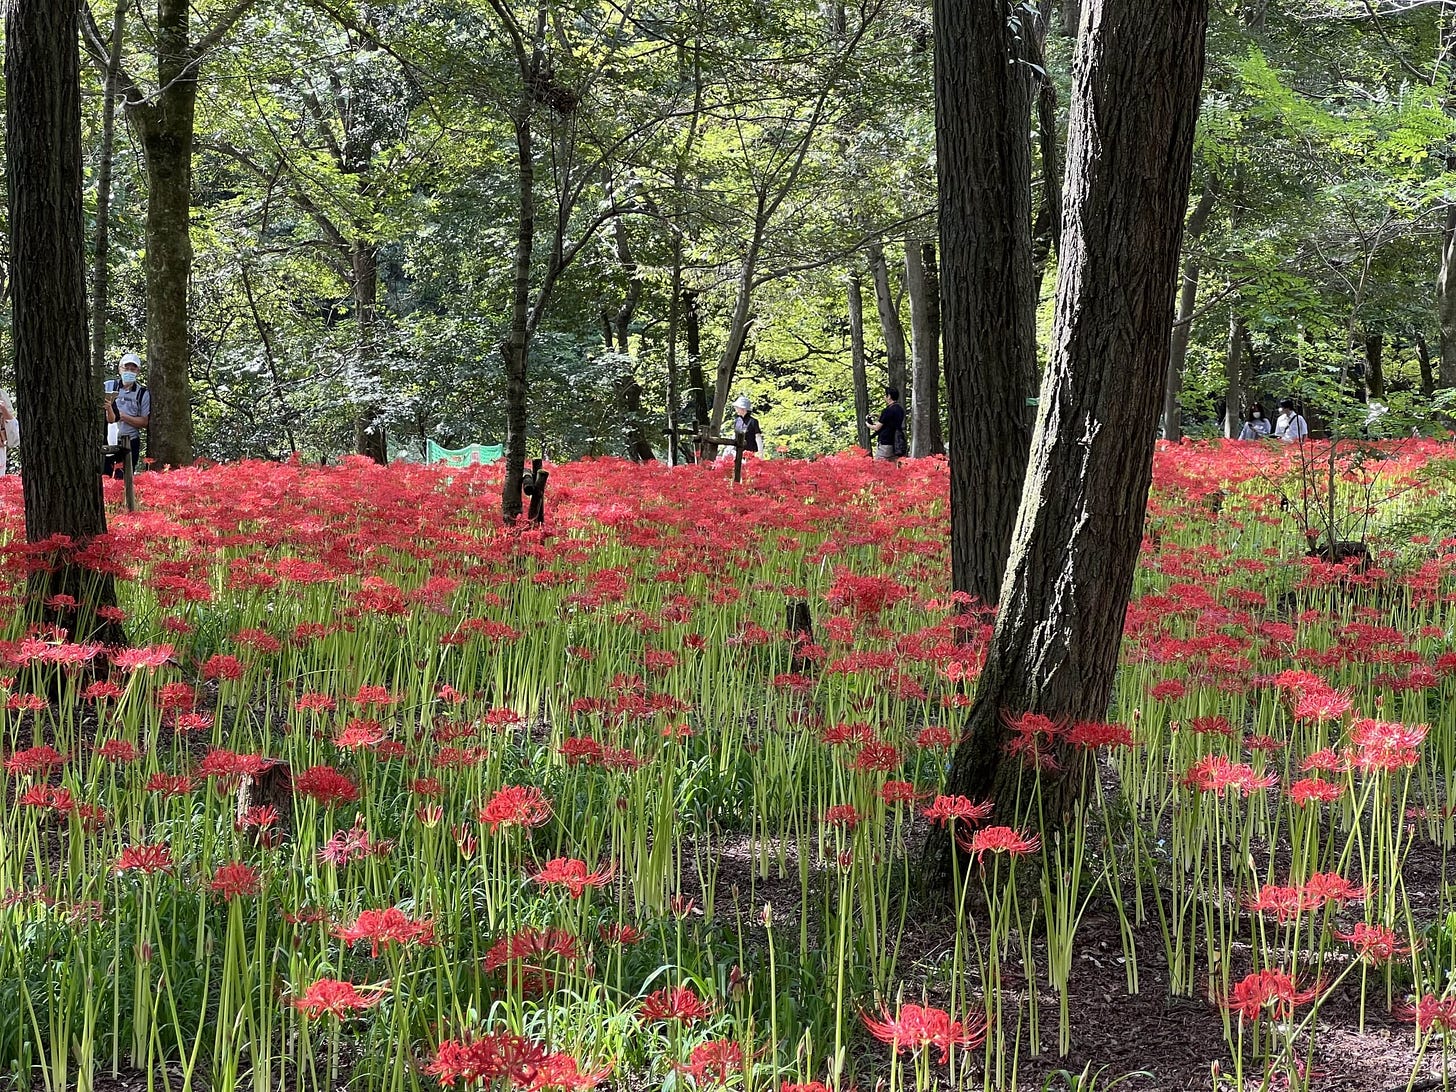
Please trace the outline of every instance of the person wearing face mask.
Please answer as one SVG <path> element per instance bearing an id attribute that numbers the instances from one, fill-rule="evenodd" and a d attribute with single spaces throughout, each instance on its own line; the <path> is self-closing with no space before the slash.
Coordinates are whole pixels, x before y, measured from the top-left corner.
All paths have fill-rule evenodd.
<path id="1" fill-rule="evenodd" d="M 106 407 L 107 421 L 116 425 L 118 445 L 129 448 L 133 469 L 139 469 L 141 453 L 141 430 L 148 428 L 151 405 L 150 394 L 146 386 L 140 383 L 141 359 L 133 352 L 122 356 L 119 366 L 119 384 L 108 394 Z M 123 466 L 121 458 L 111 459 L 107 471 L 113 477 L 123 477 Z"/>
<path id="2" fill-rule="evenodd" d="M 7 392 L 0 390 L 0 476 L 7 472 L 8 453 L 19 446 L 19 430 L 18 419 Z"/>
<path id="3" fill-rule="evenodd" d="M 1251 406 L 1246 420 L 1239 435 L 1238 439 L 1243 441 L 1265 439 L 1271 434 L 1272 426 L 1260 403 L 1255 402 Z"/>

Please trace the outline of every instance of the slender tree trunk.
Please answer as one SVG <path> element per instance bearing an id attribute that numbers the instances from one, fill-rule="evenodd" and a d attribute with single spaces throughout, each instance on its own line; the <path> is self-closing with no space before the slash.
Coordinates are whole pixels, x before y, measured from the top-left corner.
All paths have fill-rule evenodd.
<path id="1" fill-rule="evenodd" d="M 709 429 L 710 411 L 706 378 L 702 364 L 700 318 L 698 307 L 698 293 L 686 288 L 682 294 L 683 302 L 686 360 L 693 404 L 695 433 L 704 434 Z"/>
<path id="2" fill-rule="evenodd" d="M 862 286 L 859 273 L 851 273 L 848 285 L 849 324 L 851 344 L 851 358 L 858 445 L 866 451 L 871 451 L 871 437 L 868 421 L 871 412 L 868 390 L 864 328 Z"/>
<path id="3" fill-rule="evenodd" d="M 1441 240 L 1440 267 L 1436 286 L 1437 314 L 1440 337 L 1439 384 L 1442 388 L 1456 387 L 1456 202 L 1447 207 Z M 1456 170 L 1456 161 L 1451 167 Z"/>
<path id="4" fill-rule="evenodd" d="M 96 223 L 92 275 L 91 360 L 94 388 L 99 389 L 109 371 L 106 353 L 109 300 L 109 236 L 118 74 L 124 34 L 126 0 L 117 0 L 110 39 L 107 65 L 103 81 L 102 128 L 100 161 L 98 167 L 96 195 Z"/>
<path id="5" fill-rule="evenodd" d="M 1225 401 L 1226 405 L 1224 434 L 1227 439 L 1236 439 L 1242 430 L 1243 414 L 1243 352 L 1245 340 L 1244 320 L 1235 311 L 1231 315 L 1226 357 L 1225 381 L 1226 385 Z"/>
<path id="6" fill-rule="evenodd" d="M 1380 332 L 1366 333 L 1364 341 L 1366 360 L 1365 393 L 1367 398 L 1383 399 L 1386 395 L 1383 368 L 1384 335 Z"/>
<path id="7" fill-rule="evenodd" d="M 361 377 L 376 377 L 379 372 L 375 358 L 377 351 L 378 284 L 378 250 L 374 244 L 358 241 L 353 244 L 351 254 L 355 324 L 356 370 Z M 377 402 L 360 407 L 355 423 L 355 451 L 382 465 L 388 462 L 386 419 L 383 409 Z"/>
<path id="8" fill-rule="evenodd" d="M 506 375 L 506 420 L 505 469 L 502 499 L 502 518 L 507 525 L 513 525 L 522 514 L 522 489 L 527 448 L 528 401 L 528 330 L 530 279 L 535 223 L 533 134 L 531 124 L 532 101 L 529 86 L 523 95 L 514 124 L 517 152 L 518 211 L 510 328 L 501 348 Z"/>
<path id="9" fill-rule="evenodd" d="M 682 311 L 681 288 L 682 264 L 683 259 L 681 236 L 674 236 L 669 297 L 669 308 L 666 369 L 667 373 L 667 422 L 668 466 L 677 466 L 681 463 L 679 429 L 681 425 L 679 418 L 681 396 L 677 357 L 679 334 Z"/>
<path id="10" fill-rule="evenodd" d="M 904 398 L 905 394 L 906 364 L 906 342 L 903 325 L 889 279 L 888 265 L 882 244 L 877 241 L 868 245 L 868 259 L 887 356 L 888 386 L 896 388 Z"/>
<path id="11" fill-rule="evenodd" d="M 1035 24 L 1025 36 L 1029 49 L 1028 63 L 1038 72 L 1036 110 L 1039 158 L 1041 162 L 1042 197 L 1034 220 L 1032 249 L 1033 279 L 1039 296 L 1050 254 L 1058 247 L 1062 224 L 1062 177 L 1064 166 L 1059 144 L 1057 119 L 1058 97 L 1056 86 L 1047 65 L 1045 47 L 1052 0 L 1041 0 Z"/>
<path id="12" fill-rule="evenodd" d="M 1167 367 L 1167 288 L 1177 274 L 1203 68 L 1208 0 L 1091 0 L 1075 71 L 1068 155 L 1068 212 L 1049 365 L 1042 385 L 1033 453 L 995 633 L 963 741 L 956 750 L 946 792 L 996 799 L 1003 822 L 1017 823 L 1012 801 L 1033 799 L 1018 790 L 1024 765 L 1006 751 L 1008 719 L 1030 711 L 1067 722 L 1106 717 L 1144 523 L 1155 436 L 1150 424 L 1159 406 Z M 1056 822 L 1083 787 L 1070 777 L 1059 784 L 1044 778 L 1042 803 L 1049 822 Z"/>
<path id="13" fill-rule="evenodd" d="M 934 242 L 909 238 L 906 245 L 906 287 L 910 301 L 913 352 L 911 417 L 912 429 L 910 452 L 916 458 L 945 453 L 941 432 L 939 392 L 940 378 L 939 342 L 940 338 L 939 276 Z"/>
<path id="14" fill-rule="evenodd" d="M 985 604 L 997 603 L 1025 475 L 1032 428 L 1031 400 L 1036 394 L 1036 294 L 1031 257 L 1031 158 L 1028 122 L 1031 105 L 1031 77 L 1009 28 L 1010 0 L 966 0 L 935 4 L 937 147 L 939 189 L 944 360 L 949 408 L 951 483 L 951 551 L 954 588 Z"/>
<path id="15" fill-rule="evenodd" d="M 33 544 L 63 535 L 74 545 L 53 552 L 45 569 L 32 568 L 27 599 L 35 617 L 63 624 L 72 640 L 122 642 L 120 626 L 96 619 L 96 608 L 116 603 L 113 577 L 85 567 L 75 554 L 107 531 L 98 464 L 97 434 L 101 428 L 101 401 L 92 385 L 88 350 L 85 243 L 82 207 L 82 168 L 77 5 L 46 0 L 10 0 L 5 9 L 6 157 L 12 281 L 12 323 L 21 436 L 26 541 Z M 76 614 L 57 619 L 45 601 L 60 592 L 74 596 L 80 605 Z"/>
<path id="16" fill-rule="evenodd" d="M 1200 266 L 1196 254 L 1188 254 L 1185 260 L 1170 341 L 1169 360 L 1162 415 L 1164 439 L 1175 442 L 1182 438 L 1180 396 L 1197 294 Z M 1186 250 L 1201 236 L 1208 222 L 1215 200 L 1215 191 L 1211 183 L 1206 183 L 1199 201 L 1189 216 L 1184 235 Z"/>
<path id="17" fill-rule="evenodd" d="M 629 280 L 622 304 L 612 318 L 611 327 L 616 343 L 615 349 L 622 359 L 622 370 L 614 384 L 622 418 L 623 435 L 629 458 L 638 463 L 655 462 L 656 453 L 644 431 L 642 415 L 642 388 L 634 373 L 629 344 L 631 322 L 644 289 L 640 269 L 633 256 L 625 220 L 619 217 L 614 222 L 614 240 L 618 259 Z M 609 339 L 608 350 L 613 347 Z"/>
<path id="18" fill-rule="evenodd" d="M 1429 399 L 1433 397 L 1435 392 L 1435 380 L 1429 346 L 1422 331 L 1418 328 L 1413 331 L 1413 336 L 1417 351 L 1421 380 L 1421 390 L 1423 397 Z"/>
<path id="19" fill-rule="evenodd" d="M 742 261 L 733 311 L 730 316 L 727 334 L 717 367 L 711 414 L 711 422 L 715 430 L 720 429 L 725 417 L 738 362 L 746 345 L 753 322 L 752 307 L 755 277 L 762 240 L 762 229 L 756 226 L 754 236 Z M 756 225 L 765 223 L 761 197 Z"/>

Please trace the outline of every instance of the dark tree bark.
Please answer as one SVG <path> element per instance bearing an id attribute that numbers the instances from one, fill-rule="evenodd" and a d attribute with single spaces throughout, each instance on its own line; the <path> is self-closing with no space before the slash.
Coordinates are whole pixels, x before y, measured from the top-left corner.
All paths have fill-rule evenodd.
<path id="1" fill-rule="evenodd" d="M 1031 156 L 1028 127 L 1033 79 L 1009 24 L 1013 6 L 1008 0 L 968 0 L 935 4 L 937 147 L 940 210 L 943 346 L 949 413 L 951 481 L 951 549 L 954 588 L 988 605 L 998 600 L 1026 468 L 1033 421 L 1029 400 L 1036 396 L 1036 293 L 1031 260 Z"/>
<path id="2" fill-rule="evenodd" d="M 623 435 L 629 458 L 638 463 L 655 462 L 656 453 L 644 430 L 642 417 L 641 386 L 633 371 L 629 342 L 631 322 L 644 290 L 640 269 L 633 255 L 625 221 L 618 217 L 614 223 L 614 240 L 618 259 L 627 275 L 627 289 L 620 307 L 611 318 L 611 333 L 615 341 L 615 350 L 623 360 L 623 369 L 615 383 L 615 390 L 623 422 Z M 609 337 L 608 350 L 614 348 Z"/>
<path id="3" fill-rule="evenodd" d="M 852 376 L 857 426 L 857 444 L 865 450 L 872 451 L 868 420 L 871 413 L 868 389 L 864 329 L 862 285 L 858 273 L 851 273 L 848 285 L 848 299 Z"/>
<path id="4" fill-rule="evenodd" d="M 27 602 L 38 618 L 48 611 L 44 601 L 58 592 L 73 595 L 81 606 L 75 614 L 46 618 L 65 627 L 73 640 L 122 641 L 119 625 L 97 621 L 96 608 L 116 603 L 113 577 L 86 568 L 75 556 L 106 530 L 97 441 L 102 429 L 102 405 L 92 383 L 88 350 L 85 242 L 82 207 L 82 168 L 77 5 L 46 0 L 11 0 L 5 11 L 6 152 L 12 279 L 13 333 L 21 439 L 26 538 L 31 544 L 66 535 L 74 548 L 55 550 L 51 569 L 31 575 Z"/>
<path id="5" fill-rule="evenodd" d="M 1162 414 L 1164 439 L 1175 442 L 1182 438 L 1180 395 L 1197 295 L 1200 267 L 1197 254 L 1189 254 L 1185 259 L 1170 340 L 1169 359 Z M 1211 182 L 1206 183 L 1197 205 L 1189 215 L 1184 234 L 1185 246 L 1199 238 L 1207 225 L 1215 202 L 1216 191 Z"/>
<path id="6" fill-rule="evenodd" d="M 1024 765 L 1006 752 L 1006 718 L 1030 711 L 1069 721 L 1103 718 L 1110 699 L 1150 488 L 1156 414 L 1166 373 L 1168 288 L 1177 274 L 1203 68 L 1208 0 L 1091 0 L 1076 64 L 1068 154 L 1068 210 L 1050 358 L 1041 391 L 1033 453 L 994 636 L 963 740 L 955 753 L 946 791 L 998 801 L 1003 822 L 1013 822 Z M 1054 823 L 1082 787 L 1072 777 L 1044 782 L 1047 819 Z"/>
<path id="7" fill-rule="evenodd" d="M 700 315 L 698 309 L 698 292 L 686 288 L 682 293 L 686 358 L 694 415 L 694 430 L 697 435 L 704 435 L 709 430 L 710 408 L 706 379 L 702 364 Z M 704 453 L 700 450 L 695 455 L 701 459 Z"/>
<path id="8" fill-rule="evenodd" d="M 100 161 L 98 167 L 96 193 L 96 222 L 92 273 L 91 364 L 95 388 L 99 389 L 110 370 L 106 356 L 109 297 L 109 236 L 115 130 L 115 115 L 121 53 L 124 34 L 126 6 L 125 0 L 118 0 L 115 9 L 103 79 L 102 129 Z"/>
<path id="9" fill-rule="evenodd" d="M 1386 394 L 1383 367 L 1384 334 L 1380 332 L 1367 332 L 1364 341 L 1364 346 L 1366 358 L 1365 391 L 1366 398 L 1384 398 Z"/>
<path id="10" fill-rule="evenodd" d="M 1417 351 L 1421 380 L 1421 391 L 1423 396 L 1428 399 L 1434 396 L 1435 390 L 1435 380 L 1429 346 L 1422 331 L 1418 328 L 1413 331 L 1414 341 Z"/>
<path id="11" fill-rule="evenodd" d="M 1438 385 L 1443 388 L 1456 387 L 1456 202 L 1447 202 L 1441 240 L 1439 271 L 1436 284 L 1436 297 L 1440 350 Z M 1439 57 L 1446 59 L 1446 107 L 1448 114 L 1456 109 L 1456 72 L 1451 71 L 1450 60 L 1456 53 L 1456 5 L 1446 4 L 1443 9 L 1440 25 Z M 1456 149 L 1449 149 L 1445 155 L 1447 172 L 1456 171 Z"/>
<path id="12" fill-rule="evenodd" d="M 1076 38 L 1080 30 L 1081 14 L 1083 5 L 1081 0 L 1062 0 L 1061 9 L 1062 16 L 1061 23 L 1061 33 L 1067 37 Z"/>
<path id="13" fill-rule="evenodd" d="M 907 358 L 904 328 L 889 279 L 888 265 L 882 244 L 877 240 L 867 246 L 869 265 L 883 337 L 886 348 L 887 384 L 900 392 L 902 399 L 906 394 L 906 368 Z"/>
<path id="14" fill-rule="evenodd" d="M 522 514 L 522 489 L 527 451 L 528 395 L 527 371 L 529 346 L 530 278 L 535 226 L 534 173 L 534 146 L 531 117 L 532 108 L 531 80 L 526 81 L 514 127 L 517 151 L 518 212 L 509 329 L 501 347 L 506 377 L 506 406 L 505 469 L 502 499 L 502 518 L 507 525 L 513 525 Z"/>
<path id="15" fill-rule="evenodd" d="M 679 334 L 682 312 L 681 286 L 683 256 L 681 238 L 674 236 L 673 251 L 669 292 L 669 308 L 666 369 L 667 375 L 667 424 L 668 466 L 677 466 L 681 461 L 679 429 L 682 423 L 679 418 L 680 384 L 677 357 Z"/>
<path id="16" fill-rule="evenodd" d="M 911 307 L 912 347 L 911 456 L 916 458 L 945 453 L 940 420 L 940 359 L 939 355 L 940 327 L 939 276 L 935 246 L 931 241 L 908 239 L 906 246 L 906 285 Z"/>

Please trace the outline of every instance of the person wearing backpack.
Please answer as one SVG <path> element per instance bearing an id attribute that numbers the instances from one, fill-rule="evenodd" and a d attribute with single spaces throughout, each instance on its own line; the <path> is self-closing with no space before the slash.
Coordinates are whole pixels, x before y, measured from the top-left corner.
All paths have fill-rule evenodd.
<path id="1" fill-rule="evenodd" d="M 124 354 L 119 363 L 119 383 L 108 393 L 106 408 L 107 422 L 116 424 L 117 444 L 129 448 L 133 470 L 140 469 L 141 447 L 141 431 L 148 428 L 151 406 L 150 392 L 140 381 L 141 360 L 135 353 Z M 107 473 L 118 478 L 123 476 L 123 464 L 120 458 L 108 459 Z"/>
<path id="2" fill-rule="evenodd" d="M 0 476 L 7 472 L 7 459 L 9 450 L 19 448 L 19 426 L 17 417 L 7 392 L 0 390 Z"/>
<path id="3" fill-rule="evenodd" d="M 887 387 L 885 391 L 888 403 L 878 418 L 871 418 L 869 422 L 871 434 L 875 437 L 874 459 L 894 462 L 909 452 L 904 429 L 905 413 L 900 401 L 900 391 L 894 387 Z"/>

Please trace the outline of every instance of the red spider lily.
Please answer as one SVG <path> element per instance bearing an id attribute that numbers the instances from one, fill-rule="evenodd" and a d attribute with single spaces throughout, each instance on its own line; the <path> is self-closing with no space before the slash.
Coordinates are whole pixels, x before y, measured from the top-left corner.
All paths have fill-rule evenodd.
<path id="1" fill-rule="evenodd" d="M 1305 808 L 1313 804 L 1328 804 L 1337 801 L 1343 797 L 1346 791 L 1345 786 L 1312 777 L 1302 779 L 1291 784 L 1288 790 L 1289 799 L 1298 807 Z"/>
<path id="2" fill-rule="evenodd" d="M 386 737 L 385 729 L 379 722 L 356 718 L 349 721 L 334 739 L 334 746 L 340 749 L 351 749 L 372 748 L 383 742 Z"/>
<path id="3" fill-rule="evenodd" d="M 174 864 L 169 846 L 164 843 L 134 845 L 124 848 L 113 866 L 113 871 L 118 874 L 133 871 L 146 875 L 170 871 Z"/>
<path id="4" fill-rule="evenodd" d="M 529 1092 L 545 1092 L 550 1089 L 560 1089 L 564 1092 L 588 1092 L 609 1075 L 610 1067 L 584 1072 L 575 1058 L 564 1053 L 548 1053 L 544 1047 L 530 1040 L 504 1032 L 494 1032 L 479 1038 L 442 1041 L 432 1061 L 425 1068 L 426 1073 L 437 1078 L 444 1087 L 452 1087 L 457 1081 L 467 1085 L 506 1081 L 511 1087 Z"/>
<path id="5" fill-rule="evenodd" d="M 942 726 L 930 726 L 920 730 L 916 735 L 916 744 L 923 749 L 946 749 L 952 746 L 953 739 L 949 730 Z"/>
<path id="6" fill-rule="evenodd" d="M 112 662 L 123 671 L 136 671 L 144 669 L 154 671 L 172 661 L 175 655 L 174 646 L 167 644 L 122 650 L 112 655 Z"/>
<path id="7" fill-rule="evenodd" d="M 1353 709 L 1353 702 L 1349 691 L 1335 689 L 1324 685 L 1307 687 L 1298 694 L 1293 703 L 1292 716 L 1296 723 L 1327 723 L 1343 719 Z"/>
<path id="8" fill-rule="evenodd" d="M 922 815 L 936 824 L 974 823 L 979 822 L 990 816 L 993 810 L 993 805 L 990 801 L 977 803 L 964 796 L 956 795 L 937 795 L 928 807 L 921 809 Z"/>
<path id="9" fill-rule="evenodd" d="M 503 827 L 518 827 L 528 829 L 541 826 L 549 820 L 552 812 L 551 803 L 540 790 L 534 787 L 509 785 L 500 788 L 479 812 L 478 817 L 479 821 L 489 826 L 491 833 L 496 833 Z"/>
<path id="10" fill-rule="evenodd" d="M 335 708 L 334 700 L 326 694 L 312 692 L 301 695 L 295 702 L 294 707 L 297 711 L 332 712 Z"/>
<path id="11" fill-rule="evenodd" d="M 151 775 L 143 787 L 145 791 L 173 797 L 184 796 L 192 792 L 196 784 L 190 776 L 183 774 L 173 775 L 158 771 Z"/>
<path id="12" fill-rule="evenodd" d="M 66 758 L 50 745 L 41 745 L 12 753 L 5 761 L 6 771 L 16 778 L 39 774 L 43 775 L 66 763 Z"/>
<path id="13" fill-rule="evenodd" d="M 1136 746 L 1131 730 L 1123 725 L 1092 721 L 1085 721 L 1075 724 L 1066 734 L 1066 742 L 1071 746 L 1085 750 L 1120 747 L 1129 748 Z"/>
<path id="14" fill-rule="evenodd" d="M 229 654 L 217 653 L 211 656 L 203 664 L 201 668 L 202 678 L 235 681 L 242 678 L 246 670 L 245 665 L 236 657 Z"/>
<path id="15" fill-rule="evenodd" d="M 191 712 L 178 714 L 173 721 L 173 728 L 177 733 L 206 731 L 211 728 L 213 720 L 210 714 Z"/>
<path id="16" fill-rule="evenodd" d="M 600 887 L 606 885 L 614 875 L 614 866 L 609 863 L 606 868 L 593 872 L 588 870 L 586 863 L 580 859 L 559 857 L 551 860 L 538 872 L 531 877 L 540 887 L 563 886 L 573 898 L 580 898 L 587 887 Z"/>
<path id="17" fill-rule="evenodd" d="M 238 830 L 256 829 L 265 831 L 275 826 L 280 818 L 277 808 L 272 805 L 252 805 L 243 810 L 236 819 L 235 826 Z"/>
<path id="18" fill-rule="evenodd" d="M 1419 749 L 1429 730 L 1426 724 L 1409 725 L 1371 720 L 1358 720 L 1350 727 L 1351 758 L 1355 766 L 1365 772 L 1390 772 L 1411 767 L 1419 763 Z"/>
<path id="19" fill-rule="evenodd" d="M 1348 771 L 1350 767 L 1348 760 L 1339 754 L 1332 748 L 1323 748 L 1308 755 L 1301 763 L 1300 768 L 1301 772 L 1318 772 L 1342 774 Z"/>
<path id="20" fill-rule="evenodd" d="M 1209 755 L 1195 763 L 1184 775 L 1182 784 L 1195 791 L 1223 797 L 1231 789 L 1246 797 L 1258 790 L 1268 788 L 1277 784 L 1278 778 L 1276 774 L 1258 775 L 1251 766 L 1233 762 L 1223 755 Z"/>
<path id="21" fill-rule="evenodd" d="M 892 744 L 880 742 L 871 742 L 864 745 L 857 754 L 851 766 L 857 772 L 891 772 L 900 765 L 901 759 L 899 750 Z"/>
<path id="22" fill-rule="evenodd" d="M 244 862 L 233 862 L 217 867 L 209 884 L 209 888 L 226 900 L 257 895 L 260 888 L 260 879 L 258 871 Z"/>
<path id="23" fill-rule="evenodd" d="M 1401 1020 L 1415 1023 L 1418 1032 L 1423 1035 L 1429 1033 L 1432 1029 L 1439 1028 L 1444 1036 L 1456 1030 L 1456 996 L 1437 997 L 1431 994 L 1417 999 L 1413 1004 L 1404 1004 L 1396 1006 L 1391 1012 Z"/>
<path id="24" fill-rule="evenodd" d="M 822 1082 L 817 1081 L 798 1083 L 783 1081 L 779 1092 L 831 1092 L 828 1086 Z"/>
<path id="25" fill-rule="evenodd" d="M 197 766 L 196 772 L 203 777 L 228 780 L 240 778 L 245 775 L 256 778 L 274 764 L 273 760 L 254 754 L 239 754 L 223 749 L 215 749 L 210 751 Z"/>
<path id="26" fill-rule="evenodd" d="M 124 689 L 116 683 L 110 680 L 99 680 L 88 685 L 82 694 L 83 699 L 89 701 L 118 700 L 124 693 Z"/>
<path id="27" fill-rule="evenodd" d="M 711 1015 L 713 1009 L 689 986 L 664 987 L 651 993 L 639 1005 L 638 1016 L 643 1023 L 664 1022 L 678 1022 L 688 1027 Z"/>
<path id="28" fill-rule="evenodd" d="M 434 923 L 432 919 L 413 919 L 395 907 L 361 911 L 352 925 L 335 927 L 332 933 L 348 946 L 363 940 L 370 941 L 372 957 L 377 958 L 381 947 L 393 943 L 402 945 L 417 944 L 428 946 L 434 944 Z"/>
<path id="29" fill-rule="evenodd" d="M 1319 995 L 1321 987 L 1319 983 L 1301 992 L 1291 977 L 1283 970 L 1267 969 L 1249 974 L 1232 988 L 1225 1003 L 1230 1010 L 1238 1012 L 1243 1019 L 1256 1020 L 1267 1013 L 1277 1019 L 1288 1019 L 1295 1007 L 1313 1000 Z"/>
<path id="30" fill-rule="evenodd" d="M 874 731 L 868 723 L 858 722 L 854 723 L 839 723 L 824 729 L 820 737 L 820 742 L 832 746 L 874 741 Z"/>
<path id="31" fill-rule="evenodd" d="M 938 1048 L 941 1065 L 948 1062 L 950 1048 L 957 1046 L 974 1047 L 984 1042 L 986 1032 L 983 1019 L 978 1018 L 969 1022 L 953 1020 L 944 1009 L 905 1003 L 893 1017 L 886 1008 L 881 1010 L 881 1019 L 875 1020 L 866 1013 L 863 1017 L 866 1027 L 875 1038 L 892 1046 L 896 1054 L 931 1047 Z"/>
<path id="32" fill-rule="evenodd" d="M 17 804 L 22 807 L 31 807 L 52 810 L 63 815 L 68 814 L 75 809 L 76 803 L 70 791 L 65 788 L 42 783 L 30 787 L 18 797 Z"/>
<path id="33" fill-rule="evenodd" d="M 306 990 L 292 1001 L 293 1005 L 308 1017 L 316 1019 L 326 1015 L 342 1017 L 352 1012 L 368 1009 L 378 1004 L 383 997 L 387 987 L 383 984 L 373 987 L 364 987 L 365 992 L 351 982 L 330 978 L 320 978 L 308 986 Z"/>
<path id="34" fill-rule="evenodd" d="M 191 711 L 197 703 L 197 692 L 190 684 L 183 682 L 173 682 L 162 685 L 157 692 L 157 706 L 164 711 Z"/>
<path id="35" fill-rule="evenodd" d="M 962 833 L 957 833 L 957 840 L 962 849 L 973 855 L 980 861 L 986 853 L 1004 853 L 1012 857 L 1022 856 L 1036 851 L 1041 844 L 1037 835 L 1025 836 L 1012 828 L 1004 826 L 992 826 L 976 831 L 967 838 Z"/>
<path id="36" fill-rule="evenodd" d="M 1305 883 L 1304 889 L 1313 898 L 1318 899 L 1321 903 L 1328 902 L 1342 905 L 1348 902 L 1362 901 L 1365 897 L 1365 890 L 1335 873 L 1314 872 Z"/>
<path id="37" fill-rule="evenodd" d="M 722 1085 L 744 1069 L 744 1054 L 741 1044 L 734 1040 L 717 1038 L 700 1044 L 691 1051 L 688 1062 L 677 1066 L 679 1071 L 689 1074 L 697 1084 Z"/>
<path id="38" fill-rule="evenodd" d="M 562 741 L 558 751 L 569 765 L 592 764 L 600 761 L 603 754 L 603 745 L 598 741 L 589 737 L 570 737 Z"/>
<path id="39" fill-rule="evenodd" d="M 858 811 L 851 803 L 829 807 L 824 816 L 824 821 L 827 825 L 840 827 L 852 831 L 862 819 Z"/>
<path id="40" fill-rule="evenodd" d="M 884 803 L 895 805 L 915 802 L 919 796 L 913 783 L 896 780 L 888 780 L 879 788 L 879 796 Z"/>
<path id="41" fill-rule="evenodd" d="M 626 923 L 612 923 L 599 926 L 599 934 L 604 943 L 626 946 L 633 945 L 642 939 L 642 931 L 636 927 Z"/>
<path id="42" fill-rule="evenodd" d="M 336 866 L 341 866 L 355 860 L 386 855 L 393 848 L 394 840 L 373 840 L 363 825 L 363 817 L 359 816 L 351 829 L 337 832 L 318 852 L 319 859 Z"/>
<path id="43" fill-rule="evenodd" d="M 139 757 L 139 752 L 135 745 L 126 740 L 115 739 L 105 741 L 97 745 L 94 752 L 99 759 L 119 765 L 131 763 Z"/>
<path id="44" fill-rule="evenodd" d="M 355 694 L 348 699 L 351 703 L 363 706 L 386 706 L 396 704 L 401 701 L 401 697 L 391 694 L 387 687 L 375 685 L 360 685 Z"/>
<path id="45" fill-rule="evenodd" d="M 1188 729 L 1198 735 L 1209 735 L 1232 736 L 1234 732 L 1233 726 L 1226 717 L 1219 715 L 1211 715 L 1189 718 L 1185 723 Z"/>
<path id="46" fill-rule="evenodd" d="M 319 765 L 308 768 L 294 778 L 294 788 L 297 793 L 309 798 L 326 807 L 332 807 L 338 804 L 352 802 L 358 799 L 358 789 L 341 771 L 326 765 Z"/>
<path id="47" fill-rule="evenodd" d="M 558 928 L 539 930 L 528 927 L 513 935 L 500 939 L 489 950 L 484 960 L 484 967 L 487 972 L 492 972 L 506 965 L 510 962 L 538 957 L 553 956 L 571 962 L 581 957 L 581 951 L 576 938 L 566 930 Z"/>
<path id="48" fill-rule="evenodd" d="M 1351 945 L 1360 959 L 1373 966 L 1380 966 L 1396 958 L 1411 954 L 1411 948 L 1403 944 L 1399 935 L 1389 927 L 1358 922 L 1349 933 L 1343 933 L 1336 929 L 1331 934 L 1338 940 Z"/>

